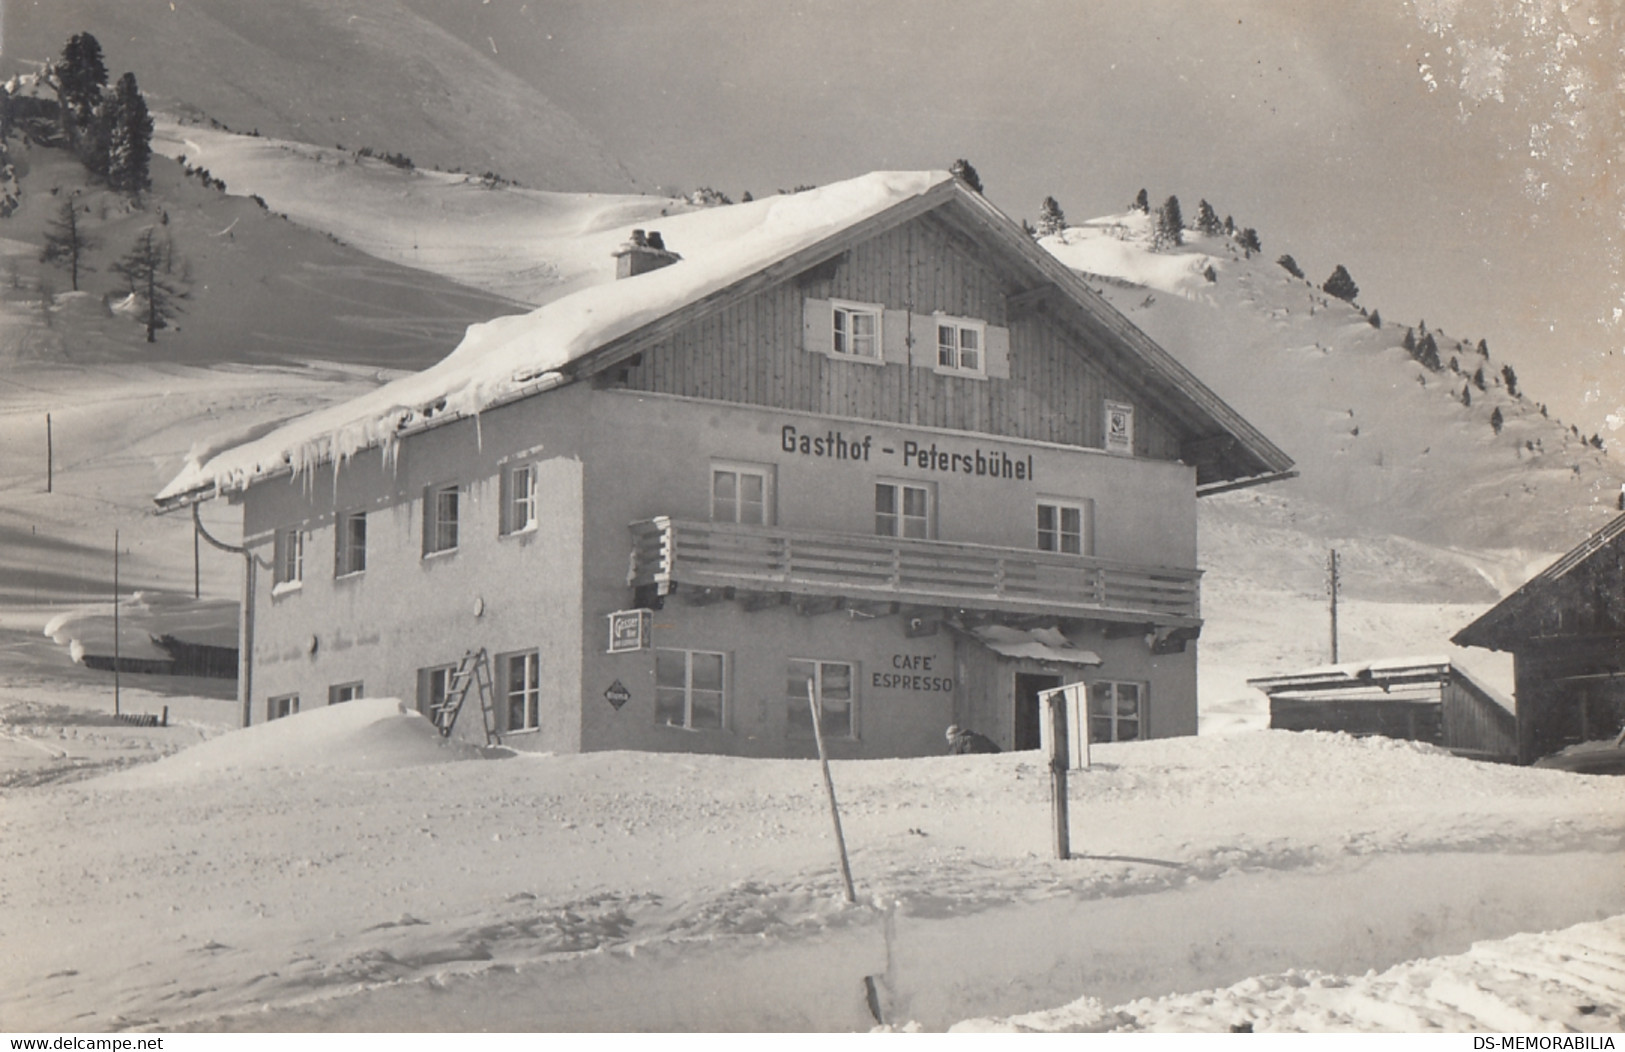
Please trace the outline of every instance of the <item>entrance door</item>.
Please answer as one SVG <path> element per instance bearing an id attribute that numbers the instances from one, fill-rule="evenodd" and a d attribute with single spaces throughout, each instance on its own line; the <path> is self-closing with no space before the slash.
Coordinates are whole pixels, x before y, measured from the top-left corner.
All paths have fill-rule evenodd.
<path id="1" fill-rule="evenodd" d="M 1039 692 L 1058 688 L 1062 683 L 1061 676 L 1040 674 L 1016 673 L 1014 679 L 1014 706 L 1013 751 L 1035 750 L 1041 748 L 1041 707 L 1039 701 Z"/>

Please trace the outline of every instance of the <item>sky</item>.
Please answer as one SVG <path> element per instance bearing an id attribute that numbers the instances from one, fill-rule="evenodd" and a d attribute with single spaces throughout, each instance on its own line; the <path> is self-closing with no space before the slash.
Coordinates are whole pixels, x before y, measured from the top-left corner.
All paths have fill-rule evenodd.
<path id="1" fill-rule="evenodd" d="M 1035 218 L 1042 198 L 1052 194 L 1074 221 L 1120 210 L 1144 187 L 1154 203 L 1177 194 L 1188 217 L 1200 199 L 1258 231 L 1267 254 L 1290 253 L 1317 283 L 1343 263 L 1384 320 L 1441 327 L 1457 338 L 1488 340 L 1493 360 L 1513 363 L 1524 388 L 1563 418 L 1625 445 L 1625 269 L 1620 258 L 1625 212 L 1619 170 L 1625 135 L 1625 13 L 1619 0 L 1372 0 L 1340 5 L 1282 0 L 1092 4 L 1054 0 L 835 0 L 772 3 L 737 0 L 405 0 L 410 6 L 487 53 L 577 117 L 649 187 L 763 193 L 884 168 L 945 167 L 960 156 L 972 160 L 993 202 L 1015 217 Z"/>

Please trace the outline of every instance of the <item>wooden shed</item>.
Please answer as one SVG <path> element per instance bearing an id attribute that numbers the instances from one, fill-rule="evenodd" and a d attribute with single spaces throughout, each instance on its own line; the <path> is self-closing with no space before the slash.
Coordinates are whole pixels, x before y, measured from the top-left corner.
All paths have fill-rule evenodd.
<path id="1" fill-rule="evenodd" d="M 1526 764 L 1576 743 L 1617 736 L 1625 724 L 1625 518 L 1622 514 L 1452 637 L 1456 645 L 1481 647 L 1513 653 L 1518 717 L 1518 757 Z"/>
<path id="2" fill-rule="evenodd" d="M 1276 729 L 1343 732 L 1359 736 L 1377 735 L 1429 743 L 1463 756 L 1509 762 L 1517 757 L 1516 718 L 1511 704 L 1442 656 L 1331 665 L 1291 674 L 1250 679 L 1248 684 L 1265 692 L 1270 700 L 1270 727 Z"/>

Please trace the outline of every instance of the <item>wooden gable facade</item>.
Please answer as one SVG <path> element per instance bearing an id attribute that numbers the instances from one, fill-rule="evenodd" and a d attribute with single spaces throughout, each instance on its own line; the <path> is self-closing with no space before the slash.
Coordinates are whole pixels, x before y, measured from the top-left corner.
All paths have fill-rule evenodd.
<path id="1" fill-rule="evenodd" d="M 1616 736 L 1625 725 L 1625 516 L 1618 517 L 1452 637 L 1457 646 L 1478 646 L 1514 654 L 1520 761 L 1528 763 L 1577 743 Z"/>

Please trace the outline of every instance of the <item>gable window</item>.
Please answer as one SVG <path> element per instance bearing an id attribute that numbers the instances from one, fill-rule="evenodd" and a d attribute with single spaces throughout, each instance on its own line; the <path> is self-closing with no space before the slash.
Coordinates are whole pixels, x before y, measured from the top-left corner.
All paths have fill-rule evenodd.
<path id="1" fill-rule="evenodd" d="M 277 530 L 275 534 L 273 559 L 274 563 L 273 584 L 275 588 L 281 589 L 285 586 L 294 586 L 302 581 L 303 555 L 303 535 L 298 527 Z"/>
<path id="2" fill-rule="evenodd" d="M 339 515 L 336 521 L 335 576 L 342 577 L 363 572 L 366 567 L 366 512 L 355 512 Z"/>
<path id="3" fill-rule="evenodd" d="M 985 322 L 939 316 L 936 320 L 937 338 L 937 369 L 941 371 L 961 373 L 980 376 L 985 374 L 984 340 Z"/>
<path id="4" fill-rule="evenodd" d="M 268 698 L 267 705 L 267 720 L 273 720 L 290 716 L 299 713 L 299 694 L 286 694 Z"/>
<path id="5" fill-rule="evenodd" d="M 773 469 L 767 466 L 740 464 L 714 464 L 712 468 L 711 491 L 711 521 L 756 525 L 770 524 L 773 520 L 772 500 L 773 496 Z"/>
<path id="6" fill-rule="evenodd" d="M 667 726 L 689 729 L 722 729 L 724 725 L 724 657 L 723 653 L 672 649 L 656 649 L 656 721 Z"/>
<path id="7" fill-rule="evenodd" d="M 510 732 L 539 729 L 539 651 L 532 650 L 506 655 L 499 659 L 505 670 L 504 676 L 507 720 L 506 729 Z"/>
<path id="8" fill-rule="evenodd" d="M 460 495 L 459 487 L 455 485 L 426 488 L 424 500 L 423 555 L 427 555 L 454 550 L 458 547 L 458 526 Z"/>
<path id="9" fill-rule="evenodd" d="M 882 536 L 928 539 L 933 535 L 932 497 L 931 486 L 898 482 L 877 482 L 875 489 L 875 534 Z"/>
<path id="10" fill-rule="evenodd" d="M 329 705 L 342 703 L 358 699 L 364 696 L 362 681 L 348 683 L 329 686 L 329 696 L 328 701 Z"/>
<path id="11" fill-rule="evenodd" d="M 814 733 L 808 692 L 810 682 L 813 696 L 817 701 L 822 734 L 827 738 L 856 738 L 855 670 L 853 665 L 843 662 L 793 658 L 788 665 L 786 704 L 789 730 L 792 735 L 812 737 Z"/>
<path id="12" fill-rule="evenodd" d="M 1069 554 L 1092 555 L 1094 551 L 1093 534 L 1093 502 L 1088 500 L 1080 501 L 1055 501 L 1041 500 L 1037 505 L 1037 546 L 1039 550 Z"/>
<path id="13" fill-rule="evenodd" d="M 503 469 L 501 478 L 502 534 L 507 535 L 535 529 L 537 525 L 537 474 L 535 465 L 527 462 L 508 465 Z"/>
<path id="14" fill-rule="evenodd" d="M 1108 742 L 1137 740 L 1142 736 L 1145 696 L 1145 685 L 1139 682 L 1099 681 L 1090 685 L 1088 707 L 1090 740 L 1097 742 Z"/>
<path id="15" fill-rule="evenodd" d="M 883 308 L 879 305 L 832 301 L 832 353 L 837 356 L 880 362 L 883 357 L 881 331 Z"/>

